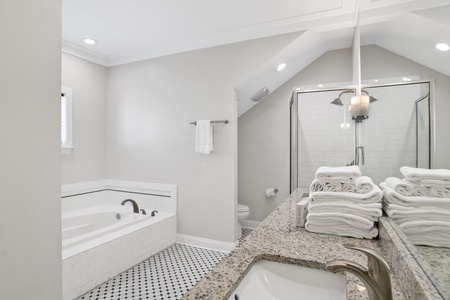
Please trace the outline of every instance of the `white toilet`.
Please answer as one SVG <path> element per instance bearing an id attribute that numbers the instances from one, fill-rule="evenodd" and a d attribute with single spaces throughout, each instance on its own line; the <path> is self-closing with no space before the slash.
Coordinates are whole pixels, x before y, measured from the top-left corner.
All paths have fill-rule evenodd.
<path id="1" fill-rule="evenodd" d="M 238 228 L 240 233 L 242 229 L 241 226 L 241 222 L 246 219 L 249 215 L 250 211 L 248 206 L 240 204 L 238 204 L 237 206 L 238 224 Z"/>

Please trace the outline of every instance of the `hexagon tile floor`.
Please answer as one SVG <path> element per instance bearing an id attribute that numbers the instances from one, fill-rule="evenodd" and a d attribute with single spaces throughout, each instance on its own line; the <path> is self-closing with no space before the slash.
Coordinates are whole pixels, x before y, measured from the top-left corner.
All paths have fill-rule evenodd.
<path id="1" fill-rule="evenodd" d="M 179 244 L 175 244 L 170 247 L 145 260 L 139 264 L 120 274 L 76 299 L 77 300 L 119 300 L 128 299 L 137 300 L 150 299 L 154 300 L 171 299 L 180 299 L 191 288 L 226 255 L 226 253 Z M 252 230 L 243 228 L 243 240 Z"/>

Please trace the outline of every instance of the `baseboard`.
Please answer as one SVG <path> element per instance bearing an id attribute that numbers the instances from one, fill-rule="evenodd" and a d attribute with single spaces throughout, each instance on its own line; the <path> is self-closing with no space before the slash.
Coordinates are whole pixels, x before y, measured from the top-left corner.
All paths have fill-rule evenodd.
<path id="1" fill-rule="evenodd" d="M 244 228 L 254 229 L 261 223 L 260 221 L 244 220 L 241 223 L 241 227 Z"/>
<path id="2" fill-rule="evenodd" d="M 193 246 L 212 250 L 229 253 L 230 251 L 234 249 L 238 242 L 234 243 L 230 243 L 214 240 L 198 237 L 187 235 L 181 234 L 177 234 L 177 243 Z"/>

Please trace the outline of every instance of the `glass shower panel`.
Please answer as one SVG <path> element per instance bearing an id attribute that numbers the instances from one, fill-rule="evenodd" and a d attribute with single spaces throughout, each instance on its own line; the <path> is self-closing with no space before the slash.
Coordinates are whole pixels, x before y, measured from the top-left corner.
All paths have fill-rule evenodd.
<path id="1" fill-rule="evenodd" d="M 361 122 L 361 144 L 364 148 L 364 165 L 360 167 L 363 174 L 370 177 L 377 184 L 383 181 L 388 177 L 403 177 L 399 171 L 400 167 L 405 166 L 429 168 L 431 155 L 430 144 L 430 110 L 429 101 L 430 83 L 419 83 L 388 85 L 363 88 L 377 100 L 370 104 L 369 118 Z M 292 149 L 296 149 L 297 168 L 290 168 L 297 173 L 297 187 L 308 187 L 315 176 L 315 172 L 319 166 L 344 166 L 353 162 L 355 151 L 355 124 L 348 110 L 352 93 L 342 93 L 345 89 L 335 89 L 323 91 L 299 92 L 297 96 L 296 106 L 292 106 L 293 111 L 297 111 L 297 129 L 296 140 Z M 331 104 L 334 99 L 338 98 L 341 93 L 342 106 Z"/>
<path id="2" fill-rule="evenodd" d="M 345 105 L 342 106 L 330 104 L 331 101 L 336 98 L 341 91 L 337 91 L 306 93 L 298 94 L 298 125 L 297 132 L 298 154 L 298 187 L 308 187 L 315 177 L 315 173 L 318 167 L 323 166 L 342 166 L 348 164 L 353 161 L 354 137 L 354 125 L 348 112 L 348 107 L 350 100 L 350 95 L 345 95 L 342 99 Z M 347 128 L 344 123 L 344 116 L 348 125 Z"/>
<path id="3" fill-rule="evenodd" d="M 361 126 L 362 136 L 361 144 L 364 146 L 365 160 L 364 164 L 361 168 L 362 173 L 372 178 L 375 183 L 379 183 L 388 177 L 403 177 L 399 171 L 400 167 L 405 166 L 415 167 L 417 156 L 416 108 L 416 100 L 422 98 L 423 94 L 428 92 L 428 83 L 417 84 L 371 88 L 366 90 L 379 101 L 370 104 L 369 119 L 363 121 Z"/>
<path id="4" fill-rule="evenodd" d="M 422 168 L 430 168 L 431 164 L 430 157 L 430 131 L 429 108 L 430 102 L 428 93 L 423 97 L 416 102 L 416 106 L 417 138 L 417 167 Z"/>

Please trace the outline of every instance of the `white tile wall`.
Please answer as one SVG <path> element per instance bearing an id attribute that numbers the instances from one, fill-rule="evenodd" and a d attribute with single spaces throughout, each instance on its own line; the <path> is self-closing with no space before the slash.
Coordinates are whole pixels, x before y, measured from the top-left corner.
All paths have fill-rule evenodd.
<path id="1" fill-rule="evenodd" d="M 68 258 L 63 261 L 63 286 L 64 300 L 73 299 L 95 287 L 153 255 L 175 243 L 176 239 L 176 216 L 172 216 L 151 226 L 145 227 L 129 235 L 118 238 L 74 256 Z"/>
<path id="2" fill-rule="evenodd" d="M 367 89 L 378 101 L 370 105 L 369 119 L 362 122 L 361 130 L 362 134 L 361 143 L 365 148 L 365 165 L 361 168 L 364 175 L 371 177 L 375 183 L 380 183 L 386 178 L 392 176 L 401 177 L 399 170 L 402 165 L 415 166 L 416 162 L 416 122 L 414 106 L 414 102 L 426 93 L 421 85 L 402 86 Z M 354 123 L 347 109 L 350 102 L 351 94 L 346 94 L 341 98 L 345 105 L 342 107 L 330 104 L 341 92 L 337 91 L 306 94 L 299 94 L 298 151 L 298 183 L 300 187 L 308 187 L 314 178 L 315 170 L 321 166 L 343 166 L 351 162 L 354 156 Z M 344 111 L 351 127 L 343 130 L 340 126 L 344 119 Z"/>

